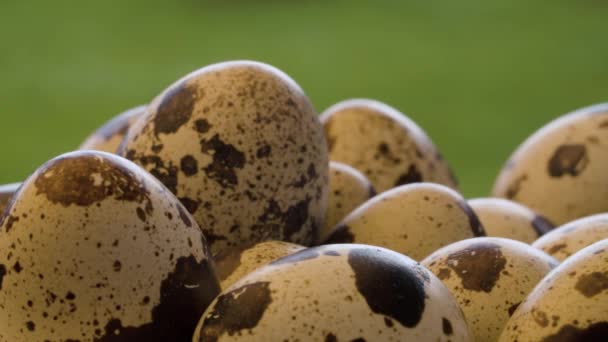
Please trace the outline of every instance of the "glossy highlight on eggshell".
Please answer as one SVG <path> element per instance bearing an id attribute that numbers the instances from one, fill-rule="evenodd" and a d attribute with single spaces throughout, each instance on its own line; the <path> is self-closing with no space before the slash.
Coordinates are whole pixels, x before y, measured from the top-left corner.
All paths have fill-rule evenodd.
<path id="1" fill-rule="evenodd" d="M 279 259 L 243 278 L 220 294 L 199 321 L 193 340 L 197 342 L 246 341 L 465 341 L 472 341 L 468 328 L 461 311 L 451 294 L 433 274 L 406 256 L 383 248 L 364 245 L 351 244 L 313 247 Z"/>
<path id="2" fill-rule="evenodd" d="M 200 315 L 220 290 L 204 235 L 183 206 L 161 183 L 129 161 L 108 153 L 92 151 L 80 151 L 62 155 L 44 164 L 22 185 L 0 224 L 0 341 L 74 341 L 78 340 L 103 341 L 189 341 Z"/>
<path id="3" fill-rule="evenodd" d="M 523 204 L 547 218 L 557 226 L 579 218 L 608 211 L 608 162 L 606 158 L 608 137 L 608 103 L 583 108 L 565 115 L 547 124 L 532 135 L 517 148 L 503 168 L 494 185 L 492 196 L 506 198 Z"/>
<path id="4" fill-rule="evenodd" d="M 177 81 L 150 103 L 143 118 L 130 129 L 120 153 L 151 173 L 176 195 L 194 217 L 205 233 L 214 254 L 227 247 L 268 240 L 281 240 L 306 245 L 316 242 L 327 206 L 328 162 L 327 149 L 322 128 L 312 104 L 299 86 L 280 70 L 262 63 L 246 61 L 235 61 L 211 65 L 198 70 Z"/>
<path id="5" fill-rule="evenodd" d="M 419 126 L 398 110 L 378 101 L 366 99 L 351 99 L 335 104 L 322 113 L 320 119 L 323 124 L 328 143 L 330 159 L 347 164 L 359 170 L 368 177 L 379 193 L 401 185 L 420 182 L 435 182 L 457 190 L 457 182 L 449 166 L 427 135 Z"/>

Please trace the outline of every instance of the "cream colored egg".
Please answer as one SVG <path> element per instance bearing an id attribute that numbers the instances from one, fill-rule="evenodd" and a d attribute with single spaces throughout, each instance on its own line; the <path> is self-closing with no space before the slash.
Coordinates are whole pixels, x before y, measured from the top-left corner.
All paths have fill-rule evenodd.
<path id="1" fill-rule="evenodd" d="M 522 242 L 502 238 L 484 237 L 460 241 L 440 249 L 423 260 L 421 264 L 431 270 L 455 296 L 462 309 L 476 341 L 496 341 L 512 313 L 534 287 L 550 270 L 558 265 L 557 261 L 548 255 Z"/>
<path id="2" fill-rule="evenodd" d="M 596 341 L 608 341 L 608 239 L 596 243 L 579 251 L 566 260 L 549 274 L 539 283 L 515 312 L 509 321 L 500 338 L 499 342 L 526 341 L 561 342 Z"/>
<path id="3" fill-rule="evenodd" d="M 608 214 L 597 214 L 570 222 L 563 225 L 554 230 L 535 241 L 532 246 L 542 250 L 559 260 L 564 260 L 580 250 L 594 243 L 608 238 Z"/>
<path id="4" fill-rule="evenodd" d="M 130 126 L 138 119 L 143 116 L 146 106 L 142 105 L 126 111 L 118 115 L 106 123 L 94 132 L 84 141 L 80 147 L 81 150 L 97 150 L 112 153 L 116 153 Z"/>
<path id="5" fill-rule="evenodd" d="M 436 182 L 457 189 L 457 182 L 450 168 L 427 135 L 417 124 L 395 109 L 378 101 L 363 99 L 355 99 L 341 102 L 327 109 L 321 116 L 328 142 L 330 159 L 350 165 L 365 174 L 379 193 L 397 186 L 418 182 Z"/>
<path id="6" fill-rule="evenodd" d="M 203 234 L 193 219 L 174 196 L 154 178 L 129 161 L 109 153 L 90 151 L 82 151 L 62 155 L 44 164 L 23 185 L 0 221 L 0 341 L 189 341 L 200 316 L 220 290 Z"/>
<path id="7" fill-rule="evenodd" d="M 279 240 L 308 245 L 314 243 L 322 226 L 327 204 L 328 186 L 328 155 L 323 130 L 312 104 L 299 86 L 288 76 L 274 67 L 257 62 L 237 61 L 211 65 L 191 73 L 170 86 L 149 105 L 143 118 L 130 129 L 123 145 L 122 155 L 138 164 L 162 181 L 182 202 L 193 215 L 205 233 L 214 254 L 226 247 L 252 242 Z"/>
<path id="8" fill-rule="evenodd" d="M 0 185 L 0 216 L 1 216 L 3 212 L 8 205 L 15 192 L 17 191 L 21 184 L 22 183 L 11 183 L 13 184 Z"/>
<path id="9" fill-rule="evenodd" d="M 328 207 L 326 214 L 325 222 L 320 234 L 321 240 L 325 239 L 333 228 L 352 211 L 377 194 L 369 180 L 361 173 L 357 170 L 345 164 L 331 161 L 330 164 L 329 184 L 330 188 L 329 194 Z"/>
<path id="10" fill-rule="evenodd" d="M 401 341 L 472 341 L 467 325 L 453 297 L 441 282 L 430 272 L 411 259 L 398 253 L 383 248 L 361 245 L 328 245 L 310 248 L 280 259 L 250 274 L 227 289 L 213 302 L 200 321 L 193 339 L 194 342 L 223 341 Z"/>
<path id="11" fill-rule="evenodd" d="M 222 251 L 214 257 L 218 277 L 220 281 L 221 288 L 225 289 L 248 274 L 265 265 L 277 259 L 298 252 L 306 247 L 282 241 L 266 241 L 257 243 L 228 248 Z"/>
<path id="12" fill-rule="evenodd" d="M 520 241 L 527 243 L 531 243 L 544 234 L 554 228 L 553 224 L 543 217 L 535 213 L 528 208 L 515 202 L 499 198 L 479 198 L 468 200 L 468 203 L 479 218 L 488 236 L 508 238 Z"/>
<path id="13" fill-rule="evenodd" d="M 608 103 L 581 109 L 554 120 L 529 137 L 513 154 L 501 172 L 494 185 L 493 196 L 507 198 L 523 204 L 546 217 L 552 222 L 558 225 L 586 216 L 608 211 L 608 160 L 605 156 L 608 152 Z"/>
<path id="14" fill-rule="evenodd" d="M 404 254 L 415 260 L 420 260 L 439 248 L 457 241 L 478 236 L 485 236 L 484 230 L 476 215 L 460 195 L 447 187 L 430 183 L 420 183 L 402 186 L 379 194 L 359 207 L 336 226 L 324 243 L 361 243 L 384 247 Z"/>

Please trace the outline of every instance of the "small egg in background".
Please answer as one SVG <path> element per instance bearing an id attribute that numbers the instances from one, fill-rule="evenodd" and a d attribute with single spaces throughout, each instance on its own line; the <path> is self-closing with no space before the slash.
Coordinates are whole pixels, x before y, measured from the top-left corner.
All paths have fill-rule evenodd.
<path id="1" fill-rule="evenodd" d="M 460 241 L 439 249 L 423 260 L 421 264 L 433 272 L 455 296 L 462 310 L 476 341 L 496 341 L 512 313 L 534 287 L 550 270 L 558 265 L 557 261 L 545 253 L 519 241 L 492 237 L 483 237 Z"/>
<path id="2" fill-rule="evenodd" d="M 325 239 L 331 230 L 352 211 L 377 194 L 371 183 L 361 172 L 345 164 L 331 161 L 329 168 L 329 193 L 328 206 L 324 225 L 320 233 L 321 240 Z"/>
<path id="3" fill-rule="evenodd" d="M 143 115 L 146 108 L 146 106 L 142 105 L 126 111 L 116 116 L 92 133 L 81 145 L 78 149 L 85 150 L 96 150 L 111 153 L 116 153 L 130 126 Z"/>
<path id="4" fill-rule="evenodd" d="M 563 262 L 543 279 L 534 289 L 514 313 L 500 337 L 500 342 L 524 341 L 568 342 L 587 341 L 608 341 L 608 238 L 589 246 L 577 252 Z"/>
<path id="5" fill-rule="evenodd" d="M 445 341 L 472 341 L 466 322 L 454 298 L 441 282 L 429 271 L 404 255 L 382 248 L 364 245 L 349 244 L 312 247 L 280 259 L 251 273 L 224 291 L 207 310 L 199 322 L 193 341 L 197 342 L 218 341 Z"/>
<path id="6" fill-rule="evenodd" d="M 306 247 L 282 241 L 265 241 L 263 242 L 241 245 L 242 246 L 228 248 L 223 250 L 214 257 L 217 275 L 220 281 L 221 288 L 225 289 L 248 274 L 265 265 L 277 259 L 298 252 Z"/>
<path id="7" fill-rule="evenodd" d="M 10 201 L 13 196 L 17 191 L 21 185 L 21 183 L 12 183 L 10 184 L 0 185 L 0 216 L 1 218 L 2 214 L 8 205 Z"/>
<path id="8" fill-rule="evenodd" d="M 500 198 L 477 198 L 468 200 L 468 203 L 477 215 L 483 226 L 486 232 L 487 236 L 509 238 L 527 243 L 531 243 L 541 236 L 554 228 L 554 225 L 542 216 L 535 213 L 530 209 L 518 203 Z"/>
<path id="9" fill-rule="evenodd" d="M 401 185 L 419 182 L 433 182 L 457 189 L 457 182 L 449 166 L 427 135 L 418 125 L 396 109 L 378 101 L 365 99 L 352 99 L 335 104 L 321 114 L 320 119 L 323 124 L 328 143 L 330 159 L 350 165 L 365 174 L 379 193 Z"/>
<path id="10" fill-rule="evenodd" d="M 156 177 L 176 195 L 196 220 L 208 239 L 211 250 L 214 255 L 224 248 L 250 242 L 278 240 L 307 245 L 317 242 L 327 208 L 329 162 L 323 129 L 311 102 L 302 89 L 285 73 L 267 64 L 248 61 L 234 61 L 210 65 L 187 75 L 169 87 L 150 103 L 143 116 L 128 132 L 119 154 L 136 163 Z"/>
<path id="11" fill-rule="evenodd" d="M 428 183 L 418 183 L 398 187 L 377 195 L 356 209 L 337 225 L 323 243 L 361 243 L 383 247 L 402 253 L 415 260 L 420 260 L 439 248 L 457 241 L 478 236 L 485 236 L 484 229 L 476 215 L 459 193 L 449 188 L 438 184 Z"/>
<path id="12" fill-rule="evenodd" d="M 15 195 L 0 222 L 0 341 L 189 341 L 200 316 L 208 305 L 221 290 L 204 236 L 194 220 L 176 198 L 158 181 L 131 162 L 112 154 L 94 151 L 78 151 L 57 157 L 43 165 L 26 181 Z"/>
<path id="13" fill-rule="evenodd" d="M 594 243 L 608 238 L 608 214 L 597 214 L 567 223 L 559 227 L 535 241 L 532 246 L 542 250 L 559 260 L 565 260 L 573 254 L 582 249 Z"/>
<path id="14" fill-rule="evenodd" d="M 558 225 L 583 217 L 608 211 L 608 160 L 605 156 L 608 152 L 608 103 L 582 108 L 563 116 L 547 124 L 532 135 L 516 149 L 496 179 L 492 193 L 492 197 L 503 197 L 523 204 Z"/>

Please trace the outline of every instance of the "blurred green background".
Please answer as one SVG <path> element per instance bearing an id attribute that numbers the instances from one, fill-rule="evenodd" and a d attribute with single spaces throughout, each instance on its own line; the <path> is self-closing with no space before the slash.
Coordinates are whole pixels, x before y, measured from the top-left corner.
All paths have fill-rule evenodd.
<path id="1" fill-rule="evenodd" d="M 75 149 L 90 132 L 117 113 L 150 100 L 174 80 L 199 67 L 222 60 L 251 59 L 271 63 L 289 74 L 305 89 L 319 112 L 336 102 L 351 97 L 365 97 L 381 100 L 403 111 L 424 128 L 455 169 L 465 196 L 487 195 L 500 166 L 519 143 L 547 121 L 573 109 L 608 100 L 608 1 L 595 0 L 510 0 L 484 1 L 478 0 L 274 1 L 118 0 L 90 2 L 0 0 L 0 183 L 22 180 L 45 161 L 61 153 Z"/>

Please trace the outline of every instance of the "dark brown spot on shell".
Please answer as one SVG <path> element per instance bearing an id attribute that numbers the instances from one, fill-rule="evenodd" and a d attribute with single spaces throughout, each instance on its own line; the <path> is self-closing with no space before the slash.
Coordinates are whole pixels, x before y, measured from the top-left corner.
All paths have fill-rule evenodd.
<path id="1" fill-rule="evenodd" d="M 35 331 L 35 323 L 32 321 L 28 321 L 27 323 L 26 321 L 26 326 L 29 331 Z"/>
<path id="2" fill-rule="evenodd" d="M 373 312 L 387 316 L 397 321 L 405 327 L 411 328 L 417 326 L 421 319 L 425 308 L 425 298 L 424 281 L 419 276 L 417 271 L 398 258 L 374 248 L 355 248 L 349 251 L 348 262 L 355 275 L 355 284 L 359 292 L 365 299 L 368 305 Z"/>
<path id="3" fill-rule="evenodd" d="M 217 301 L 210 312 L 204 319 L 200 333 L 200 342 L 217 342 L 223 334 L 227 334 L 231 336 L 241 332 L 242 330 L 253 329 L 261 319 L 264 313 L 272 301 L 270 287 L 268 282 L 259 282 L 242 286 L 218 297 Z"/>
<path id="4" fill-rule="evenodd" d="M 134 150 L 129 150 L 125 157 L 130 160 L 133 161 L 147 169 L 150 174 L 151 174 L 167 187 L 173 194 L 177 194 L 178 172 L 178 167 L 174 166 L 170 161 L 165 162 L 159 157 L 155 155 L 137 155 Z"/>
<path id="5" fill-rule="evenodd" d="M 586 297 L 590 298 L 608 289 L 608 272 L 592 272 L 592 273 L 581 275 L 577 281 L 575 288 L 578 291 Z"/>
<path id="6" fill-rule="evenodd" d="M 325 338 L 325 342 L 336 342 L 338 341 L 335 335 L 331 333 L 328 333 Z"/>
<path id="7" fill-rule="evenodd" d="M 67 206 L 73 205 L 82 206 L 89 206 L 110 197 L 118 201 L 127 201 L 139 203 L 145 203 L 145 208 L 148 213 L 152 211 L 151 201 L 149 197 L 149 192 L 144 185 L 140 177 L 136 176 L 132 171 L 106 158 L 95 152 L 80 152 L 62 156 L 50 161 L 43 166 L 35 177 L 36 195 L 45 195 L 50 202 Z"/>
<path id="8" fill-rule="evenodd" d="M 585 145 L 577 144 L 572 144 L 570 145 L 563 145 L 559 146 L 550 159 L 548 163 L 548 172 L 551 177 L 558 178 L 566 174 L 569 174 L 574 177 L 579 175 L 586 167 L 589 161 L 588 159 Z"/>
<path id="9" fill-rule="evenodd" d="M 196 98 L 195 89 L 191 86 L 184 84 L 182 84 L 169 90 L 162 99 L 154 116 L 154 129 L 157 137 L 160 133 L 169 134 L 174 133 L 191 118 Z"/>
<path id="10" fill-rule="evenodd" d="M 216 181 L 224 187 L 232 188 L 238 184 L 238 180 L 235 169 L 242 169 L 244 166 L 246 161 L 244 153 L 240 151 L 230 144 L 228 144 L 221 140 L 217 134 L 208 140 L 203 139 L 200 141 L 202 153 L 212 154 L 213 161 L 203 169 L 209 178 Z"/>
<path id="11" fill-rule="evenodd" d="M 417 169 L 415 164 L 411 164 L 408 169 L 406 173 L 404 173 L 400 176 L 399 177 L 395 183 L 394 186 L 398 186 L 413 183 L 421 182 L 423 181 L 423 177 L 421 173 Z"/>
<path id="12" fill-rule="evenodd" d="M 536 215 L 531 223 L 532 226 L 538 236 L 541 236 L 545 234 L 554 229 L 555 225 L 548 220 L 548 219 L 541 215 Z"/>
<path id="13" fill-rule="evenodd" d="M 2 285 L 4 276 L 7 274 L 7 270 L 5 266 L 6 265 L 0 264 L 0 290 L 2 289 Z"/>
<path id="14" fill-rule="evenodd" d="M 452 335 L 453 333 L 453 328 L 450 321 L 447 318 L 443 317 L 442 318 L 442 329 L 444 334 L 448 336 Z"/>
<path id="15" fill-rule="evenodd" d="M 466 201 L 458 201 L 458 205 L 467 216 L 468 218 L 470 227 L 475 237 L 482 237 L 487 235 L 484 228 L 478 217 L 471 207 L 470 207 Z"/>
<path id="16" fill-rule="evenodd" d="M 349 243 L 353 243 L 355 240 L 355 236 L 350 232 L 350 228 L 346 225 L 341 225 L 336 227 L 325 241 L 324 244 L 332 244 Z"/>
<path id="17" fill-rule="evenodd" d="M 215 276 L 213 267 L 206 258 L 198 263 L 193 256 L 178 258 L 174 271 L 162 281 L 160 293 L 160 303 L 152 309 L 152 322 L 136 327 L 124 327 L 119 319 L 112 319 L 105 325 L 105 334 L 96 339 L 97 342 L 161 341 L 190 341 L 198 321 L 207 307 L 220 291 L 219 284 Z"/>
<path id="18" fill-rule="evenodd" d="M 448 268 L 442 268 L 438 270 L 437 276 L 440 280 L 444 280 L 449 278 L 451 274 L 451 270 Z"/>
<path id="19" fill-rule="evenodd" d="M 476 291 L 491 292 L 506 264 L 506 260 L 501 251 L 501 247 L 495 244 L 486 242 L 472 243 L 470 246 L 460 251 L 450 254 L 447 259 L 448 266 L 460 277 L 463 287 L 468 290 Z"/>
<path id="20" fill-rule="evenodd" d="M 510 318 L 519 306 L 522 303 L 520 302 L 519 302 L 512 305 L 508 308 L 508 314 Z"/>
<path id="21" fill-rule="evenodd" d="M 251 230 L 258 231 L 262 231 L 266 233 L 270 233 L 274 236 L 282 236 L 282 240 L 289 241 L 293 235 L 301 231 L 308 221 L 312 219 L 309 215 L 309 207 L 311 199 L 307 199 L 300 201 L 289 207 L 284 212 L 275 200 L 269 200 L 267 206 L 262 214 L 258 218 L 259 224 L 253 226 Z M 312 240 L 316 239 L 318 234 L 318 229 L 313 223 L 311 226 L 311 234 Z"/>
<path id="22" fill-rule="evenodd" d="M 194 123 L 196 131 L 202 134 L 207 133 L 211 127 L 211 124 L 205 119 L 199 119 L 194 122 Z"/>
<path id="23" fill-rule="evenodd" d="M 192 176 L 197 174 L 198 170 L 198 163 L 196 159 L 192 156 L 190 155 L 186 155 L 181 159 L 180 164 L 181 169 L 183 173 L 187 176 Z"/>
<path id="24" fill-rule="evenodd" d="M 265 145 L 261 147 L 256 151 L 256 157 L 260 159 L 263 158 L 265 158 L 269 156 L 272 150 L 271 146 L 269 145 Z"/>
<path id="25" fill-rule="evenodd" d="M 577 342 L 582 341 L 593 342 L 608 341 L 608 322 L 597 322 L 599 323 L 594 323 L 585 328 L 581 328 L 571 325 L 563 325 L 558 332 L 552 335 L 543 338 L 542 342 Z"/>

